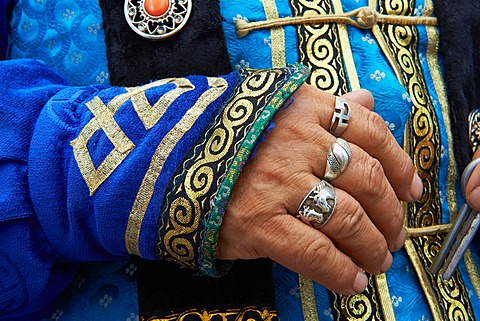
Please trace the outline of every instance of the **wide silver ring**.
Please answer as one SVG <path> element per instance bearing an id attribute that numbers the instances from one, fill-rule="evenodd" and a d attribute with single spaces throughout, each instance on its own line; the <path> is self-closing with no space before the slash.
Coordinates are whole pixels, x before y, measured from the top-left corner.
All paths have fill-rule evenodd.
<path id="1" fill-rule="evenodd" d="M 343 132 L 344 132 L 348 125 L 348 121 L 350 118 L 351 113 L 351 109 L 348 103 L 345 99 L 340 97 L 336 97 L 335 108 L 333 116 L 331 122 L 330 131 L 333 135 L 337 137 L 341 136 Z"/>
<path id="2" fill-rule="evenodd" d="M 342 173 L 346 168 L 350 162 L 352 156 L 352 152 L 348 142 L 341 138 L 337 138 L 331 145 L 329 151 L 327 155 L 327 160 L 326 164 L 325 173 L 323 179 L 327 181 L 331 181 Z"/>
<path id="3" fill-rule="evenodd" d="M 336 202 L 335 191 L 332 185 L 322 179 L 307 195 L 299 206 L 296 216 L 306 223 L 317 229 L 326 224 L 331 217 L 334 211 Z"/>

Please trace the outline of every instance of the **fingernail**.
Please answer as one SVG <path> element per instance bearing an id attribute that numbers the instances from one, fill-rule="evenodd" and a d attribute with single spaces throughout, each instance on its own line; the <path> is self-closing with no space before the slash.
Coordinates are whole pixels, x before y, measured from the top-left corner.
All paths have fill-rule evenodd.
<path id="1" fill-rule="evenodd" d="M 393 259 L 391 254 L 392 253 L 388 252 L 386 257 L 383 263 L 382 262 L 381 271 L 382 273 L 386 272 L 390 267 L 392 263 Z"/>
<path id="2" fill-rule="evenodd" d="M 356 278 L 353 287 L 356 292 L 359 293 L 365 290 L 367 286 L 368 282 L 367 276 L 362 272 L 358 272 L 356 276 Z"/>
<path id="3" fill-rule="evenodd" d="M 403 227 L 398 237 L 393 246 L 390 250 L 393 252 L 397 251 L 403 247 L 406 239 L 406 231 Z"/>
<path id="4" fill-rule="evenodd" d="M 423 193 L 423 184 L 421 178 L 417 175 L 419 174 L 415 173 L 411 186 L 411 193 L 412 197 L 416 200 L 420 199 Z"/>
<path id="5" fill-rule="evenodd" d="M 468 201 L 468 204 L 473 208 L 478 211 L 480 211 L 480 187 L 475 187 L 472 192 L 469 193 L 467 197 Z"/>

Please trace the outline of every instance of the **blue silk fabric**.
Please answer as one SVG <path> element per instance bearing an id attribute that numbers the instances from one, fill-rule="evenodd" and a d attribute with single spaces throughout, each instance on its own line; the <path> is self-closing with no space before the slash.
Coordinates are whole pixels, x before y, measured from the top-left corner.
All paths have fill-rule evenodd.
<path id="1" fill-rule="evenodd" d="M 110 84 L 110 78 L 107 65 L 106 50 L 102 21 L 102 14 L 97 1 L 69 0 L 58 1 L 52 0 L 18 0 L 15 4 L 9 24 L 9 41 L 6 59 L 32 58 L 40 60 L 61 74 L 73 85 L 104 84 Z"/>
<path id="2" fill-rule="evenodd" d="M 375 99 L 375 111 L 383 117 L 388 127 L 401 146 L 403 144 L 405 125 L 412 109 L 412 100 L 407 91 L 397 79 L 371 31 L 347 26 L 349 40 L 361 88 L 369 89 Z M 271 14 L 273 3 L 276 7 L 278 17 L 294 17 L 289 0 L 264 1 L 220 0 L 221 12 L 224 18 L 224 28 L 232 67 L 268 68 L 273 66 L 271 29 L 261 29 L 252 31 L 242 38 L 237 37 L 235 23 L 239 18 L 249 22 L 267 20 L 267 10 Z M 414 269 L 404 249 L 394 253 L 393 265 L 386 274 L 394 313 L 397 320 L 434 320 Z M 448 146 L 449 139 L 445 122 L 449 115 L 441 106 L 440 100 L 433 84 L 432 75 L 427 59 L 427 50 L 428 40 L 426 28 L 418 25 L 420 41 L 418 56 L 425 78 L 426 84 L 438 118 L 441 145 L 439 182 L 442 217 L 442 223 L 449 223 L 451 213 L 448 204 L 447 187 L 449 159 L 453 157 Z M 274 263 L 274 274 L 277 310 L 281 320 L 304 320 L 304 315 L 298 274 Z M 331 298 L 327 290 L 319 284 L 314 283 L 315 298 L 305 298 L 315 301 L 319 320 L 332 320 L 333 316 Z M 298 53 L 298 37 L 295 31 L 296 26 L 284 26 L 284 41 L 285 63 L 295 62 L 302 58 Z M 480 298 L 471 282 L 478 282 L 478 274 L 473 276 L 473 281 L 463 261 L 459 268 L 466 285 L 468 293 L 476 319 L 480 318 Z M 367 0 L 342 0 L 343 11 L 347 12 L 368 5 Z M 417 0 L 414 5 L 413 15 L 420 16 L 424 13 L 426 5 L 423 0 Z M 473 244 L 470 249 L 476 266 L 479 267 L 479 244 Z M 457 182 L 455 193 L 456 201 L 459 207 L 464 202 Z M 317 5 L 311 2 L 312 8 Z"/>
<path id="3" fill-rule="evenodd" d="M 112 107 L 119 98 L 127 96 L 130 89 L 100 85 L 73 87 L 44 64 L 33 60 L 0 61 L 0 180 L 0 261 L 0 318 L 19 316 L 27 311 L 37 311 L 61 292 L 73 279 L 81 262 L 112 260 L 129 257 L 125 239 L 129 216 L 140 186 L 157 148 L 164 137 L 170 137 L 171 147 L 157 180 L 153 182 L 155 190 L 148 203 L 138 237 L 138 248 L 142 258 L 155 259 L 157 221 L 164 192 L 173 172 L 218 111 L 228 99 L 240 77 L 236 72 L 219 79 L 226 85 L 211 102 L 205 103 L 194 122 L 185 131 L 184 136 L 166 136 L 187 112 L 198 108 L 197 99 L 206 91 L 212 88 L 206 77 L 194 76 L 182 79 L 190 84 L 190 89 L 167 103 L 163 114 L 147 126 L 129 98 Z M 80 163 L 87 161 L 97 171 L 110 156 L 116 162 L 107 164 L 108 175 L 95 191 L 87 186 L 85 173 L 80 171 Z M 151 106 L 177 87 L 175 80 L 161 84 L 153 83 L 139 89 L 140 94 Z M 97 300 L 95 294 L 88 298 L 95 301 L 90 307 L 109 306 L 119 293 L 109 290 Z M 121 260 L 114 269 L 122 274 L 134 272 L 135 267 Z M 122 151 L 117 139 L 132 143 Z M 121 293 L 127 296 L 135 291 L 131 289 Z M 108 274 L 96 284 L 104 284 Z M 129 154 L 124 158 L 118 158 L 123 152 Z M 83 147 L 78 150 L 75 140 Z M 95 100 L 99 109 L 92 107 Z M 95 291 L 102 292 L 102 285 Z"/>

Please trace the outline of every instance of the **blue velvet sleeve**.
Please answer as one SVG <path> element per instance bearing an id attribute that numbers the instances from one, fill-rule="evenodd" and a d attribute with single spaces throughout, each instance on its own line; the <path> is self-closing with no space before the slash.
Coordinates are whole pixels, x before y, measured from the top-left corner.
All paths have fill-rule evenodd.
<path id="1" fill-rule="evenodd" d="M 21 316 L 41 309 L 69 284 L 81 262 L 108 260 L 136 255 L 149 259 L 171 260 L 213 276 L 222 275 L 216 269 L 215 257 L 218 234 L 229 193 L 245 162 L 275 114 L 307 77 L 306 67 L 298 66 L 262 71 L 245 71 L 220 77 L 195 76 L 159 80 L 140 87 L 113 87 L 101 85 L 74 88 L 43 64 L 33 60 L 0 61 L 0 318 Z M 179 240 L 190 246 L 180 250 L 176 245 Z"/>
<path id="2" fill-rule="evenodd" d="M 173 171 L 219 109 L 229 97 L 232 89 L 240 77 L 236 74 L 215 78 L 196 76 L 178 79 L 167 79 L 136 88 L 122 88 L 102 86 L 73 87 L 43 64 L 32 60 L 0 61 L 0 193 L 0 317 L 17 317 L 42 308 L 68 284 L 75 274 L 79 262 L 105 260 L 137 254 L 155 260 L 155 245 L 158 211 L 165 187 Z"/>
<path id="3" fill-rule="evenodd" d="M 28 305 L 31 310 L 38 310 L 61 290 L 58 285 L 69 281 L 76 271 L 76 266 L 68 263 L 49 243 L 35 215 L 28 188 L 28 161 L 30 142 L 36 120 L 50 97 L 68 86 L 66 81 L 39 63 L 32 61 L 20 61 L 16 62 L 2 61 L 0 65 L 0 207 L 0 317 L 13 316 Z M 54 268 L 54 262 L 59 262 Z"/>

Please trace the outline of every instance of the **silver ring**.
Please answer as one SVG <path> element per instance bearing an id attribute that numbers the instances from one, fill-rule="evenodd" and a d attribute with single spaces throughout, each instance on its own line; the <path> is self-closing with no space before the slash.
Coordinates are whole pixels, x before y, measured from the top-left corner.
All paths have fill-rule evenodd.
<path id="1" fill-rule="evenodd" d="M 336 202 L 334 187 L 326 181 L 322 180 L 309 192 L 300 205 L 297 212 L 299 214 L 296 216 L 306 223 L 317 229 L 326 224 L 331 217 L 334 211 Z"/>
<path id="2" fill-rule="evenodd" d="M 350 117 L 351 113 L 351 109 L 348 103 L 345 99 L 340 97 L 336 97 L 335 109 L 334 112 L 331 123 L 330 131 L 334 136 L 339 137 L 344 132 L 348 125 L 348 121 Z"/>
<path id="3" fill-rule="evenodd" d="M 341 138 L 337 138 L 331 145 L 329 151 L 327 155 L 327 159 L 324 177 L 325 181 L 331 181 L 342 173 L 346 168 L 350 162 L 352 156 L 352 152 L 348 142 Z"/>

